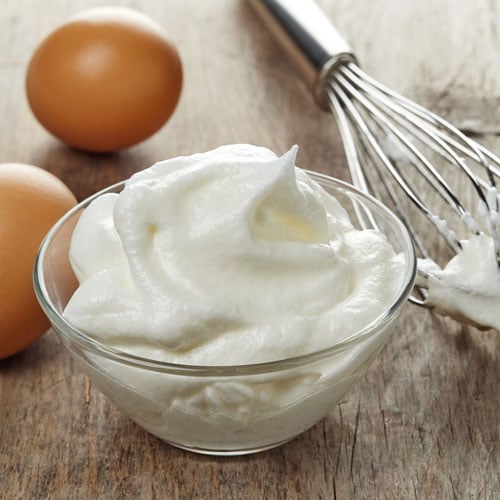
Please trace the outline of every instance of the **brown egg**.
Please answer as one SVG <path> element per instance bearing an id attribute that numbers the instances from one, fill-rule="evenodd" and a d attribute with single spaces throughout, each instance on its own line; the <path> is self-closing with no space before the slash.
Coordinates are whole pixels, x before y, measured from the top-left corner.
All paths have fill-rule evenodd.
<path id="1" fill-rule="evenodd" d="M 26 90 L 29 103 L 34 114 L 45 128 L 68 145 L 93 152 L 110 152 L 131 146 L 147 138 L 155 132 L 169 119 L 177 104 L 182 86 L 182 68 L 177 49 L 168 41 L 162 27 L 146 16 L 134 10 L 118 7 L 101 7 L 87 10 L 60 26 L 45 39 L 36 50 L 29 64 L 26 77 Z"/>
<path id="2" fill-rule="evenodd" d="M 34 260 L 41 241 L 52 225 L 68 210 L 76 204 L 76 199 L 66 185 L 55 176 L 44 170 L 33 166 L 21 164 L 0 164 L 0 344 L 0 360 L 20 351 L 40 337 L 50 326 L 48 321 L 38 303 L 33 290 L 32 279 Z"/>

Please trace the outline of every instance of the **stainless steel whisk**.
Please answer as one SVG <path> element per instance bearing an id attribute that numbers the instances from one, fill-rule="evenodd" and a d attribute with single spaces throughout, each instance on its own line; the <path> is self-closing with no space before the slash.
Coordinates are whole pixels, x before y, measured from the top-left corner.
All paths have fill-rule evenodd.
<path id="1" fill-rule="evenodd" d="M 320 107 L 331 110 L 336 118 L 353 183 L 363 190 L 390 204 L 409 229 L 420 257 L 429 258 L 428 251 L 419 235 L 423 221 L 430 222 L 455 254 L 462 249 L 460 232 L 465 230 L 467 235 L 486 233 L 493 238 L 496 261 L 500 264 L 500 242 L 497 226 L 498 200 L 495 180 L 500 177 L 500 159 L 443 119 L 419 105 L 387 88 L 361 70 L 352 50 L 313 1 L 307 0 L 250 0 L 253 5 L 290 54 L 310 87 Z M 456 186 L 466 184 L 473 193 L 477 206 L 473 210 L 455 195 Z M 420 305 L 427 305 L 425 280 L 416 289 L 410 300 Z M 452 216 L 458 227 L 458 232 L 450 226 Z M 419 273 L 427 279 L 427 271 L 419 267 Z"/>

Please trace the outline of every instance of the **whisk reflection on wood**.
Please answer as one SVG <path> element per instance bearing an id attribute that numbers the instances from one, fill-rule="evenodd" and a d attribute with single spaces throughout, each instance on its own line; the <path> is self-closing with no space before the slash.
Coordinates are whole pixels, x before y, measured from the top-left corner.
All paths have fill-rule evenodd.
<path id="1" fill-rule="evenodd" d="M 440 117 L 385 87 L 361 70 L 353 52 L 312 0 L 251 0 L 252 4 L 289 52 L 322 108 L 331 110 L 336 118 L 353 183 L 388 204 L 399 216 L 411 233 L 420 258 L 418 268 L 419 277 L 411 300 L 420 305 L 433 307 L 460 320 L 484 327 L 500 328 L 500 314 L 497 310 L 500 299 L 500 240 L 498 232 L 498 197 L 495 178 L 500 177 L 500 159 Z M 431 256 L 425 242 L 429 224 L 435 228 L 445 244 L 434 242 L 435 255 Z M 447 245 L 455 256 L 443 271 L 440 267 L 449 260 Z"/>

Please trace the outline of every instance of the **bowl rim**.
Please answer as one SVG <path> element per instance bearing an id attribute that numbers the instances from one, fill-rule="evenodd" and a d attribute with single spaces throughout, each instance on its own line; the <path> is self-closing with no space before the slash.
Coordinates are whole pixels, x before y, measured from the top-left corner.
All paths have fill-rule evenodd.
<path id="1" fill-rule="evenodd" d="M 153 371 L 174 373 L 179 375 L 202 376 L 237 376 L 281 371 L 321 360 L 330 356 L 352 348 L 373 336 L 387 325 L 404 305 L 413 288 L 417 265 L 416 255 L 412 239 L 405 225 L 387 206 L 371 195 L 360 190 L 348 182 L 317 172 L 305 169 L 300 169 L 323 187 L 324 185 L 373 204 L 379 210 L 397 227 L 402 236 L 408 259 L 405 276 L 400 289 L 388 307 L 379 316 L 343 341 L 337 342 L 326 348 L 297 356 L 269 361 L 239 365 L 199 365 L 181 364 L 156 360 L 139 356 L 111 347 L 100 341 L 95 339 L 72 325 L 55 307 L 49 297 L 43 271 L 43 264 L 47 248 L 58 231 L 73 215 L 87 206 L 96 198 L 106 193 L 113 192 L 127 184 L 126 179 L 106 187 L 87 197 L 67 212 L 53 225 L 44 238 L 36 255 L 33 271 L 33 284 L 36 297 L 59 337 L 67 336 L 80 347 L 88 349 L 99 355 L 124 364 Z"/>

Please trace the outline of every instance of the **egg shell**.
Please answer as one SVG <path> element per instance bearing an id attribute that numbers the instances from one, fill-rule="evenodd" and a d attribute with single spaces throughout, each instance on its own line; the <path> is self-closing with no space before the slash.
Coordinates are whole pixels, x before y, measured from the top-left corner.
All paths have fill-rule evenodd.
<path id="1" fill-rule="evenodd" d="M 145 15 L 131 9 L 119 7 L 100 7 L 87 10 L 62 25 L 44 39 L 36 50 L 28 66 L 26 78 L 26 92 L 31 109 L 38 120 L 47 130 L 70 146 L 94 152 L 110 152 L 131 146 L 145 139 L 157 131 L 169 118 L 177 105 L 182 85 L 182 67 L 179 55 L 174 45 L 168 40 L 162 27 Z"/>
<path id="2" fill-rule="evenodd" d="M 49 328 L 50 324 L 38 303 L 33 289 L 32 278 L 33 267 L 36 254 L 43 238 L 53 224 L 68 210 L 76 204 L 76 199 L 66 185 L 54 175 L 40 168 L 28 165 L 27 164 L 0 164 L 0 351 L 0 360 L 22 350 L 36 340 Z"/>

